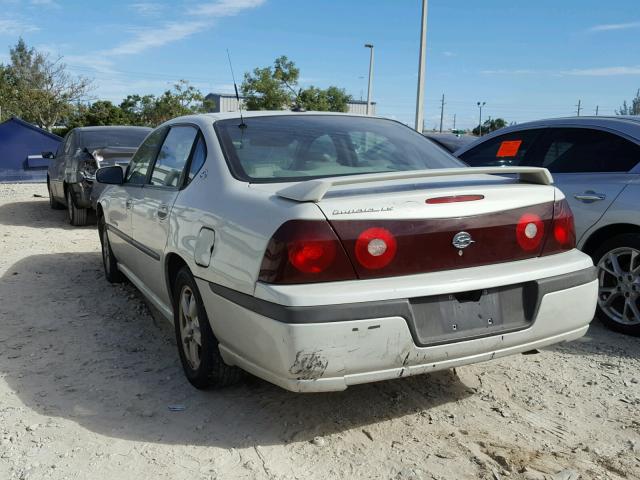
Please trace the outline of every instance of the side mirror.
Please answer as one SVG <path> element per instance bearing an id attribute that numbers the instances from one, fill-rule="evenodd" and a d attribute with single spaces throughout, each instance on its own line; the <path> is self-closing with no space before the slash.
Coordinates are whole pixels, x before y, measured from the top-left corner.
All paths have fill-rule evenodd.
<path id="1" fill-rule="evenodd" d="M 41 155 L 43 158 L 48 159 L 53 159 L 55 158 L 55 154 L 53 152 L 47 151 L 49 152 L 42 152 Z"/>
<path id="2" fill-rule="evenodd" d="M 96 172 L 96 177 L 97 182 L 105 184 L 121 185 L 123 183 L 124 177 L 122 168 L 119 166 L 110 166 L 99 168 Z"/>

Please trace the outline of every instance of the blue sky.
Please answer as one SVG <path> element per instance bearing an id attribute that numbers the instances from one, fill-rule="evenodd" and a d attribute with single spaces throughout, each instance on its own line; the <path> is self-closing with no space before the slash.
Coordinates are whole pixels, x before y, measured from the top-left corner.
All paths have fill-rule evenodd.
<path id="1" fill-rule="evenodd" d="M 362 45 L 371 41 L 376 47 L 373 99 L 378 103 L 378 113 L 413 124 L 417 76 L 420 0 L 212 0 L 130 1 L 0 0 L 0 61 L 7 61 L 8 48 L 21 34 L 29 44 L 63 58 L 74 73 L 96 78 L 93 97 L 118 101 L 128 93 L 160 93 L 178 79 L 185 78 L 203 91 L 232 91 L 225 49 L 230 48 L 237 77 L 257 66 L 268 66 L 276 56 L 285 54 L 300 66 L 302 85 L 345 87 L 355 98 L 366 97 L 369 52 Z M 438 124 L 440 95 L 446 94 L 445 128 L 451 127 L 454 113 L 459 127 L 472 127 L 478 122 L 477 100 L 486 101 L 484 115 L 520 122 L 543 117 L 573 115 L 578 98 L 582 100 L 584 114 L 592 114 L 598 104 L 601 114 L 611 114 L 640 87 L 640 13 L 637 0 L 518 0 L 429 0 L 429 16 L 425 116 L 428 129 Z"/>

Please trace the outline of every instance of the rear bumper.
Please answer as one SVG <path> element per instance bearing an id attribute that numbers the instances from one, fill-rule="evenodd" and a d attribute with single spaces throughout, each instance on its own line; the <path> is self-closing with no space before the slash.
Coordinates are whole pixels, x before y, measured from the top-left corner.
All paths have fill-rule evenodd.
<path id="1" fill-rule="evenodd" d="M 578 338 L 586 332 L 595 310 L 598 287 L 594 267 L 588 266 L 579 270 L 534 280 L 538 287 L 531 321 L 514 331 L 486 330 L 490 333 L 469 338 L 454 336 L 441 344 L 424 344 L 425 340 L 417 335 L 411 309 L 412 299 L 404 298 L 370 302 L 308 306 L 288 306 L 260 300 L 228 290 L 199 279 L 199 287 L 225 362 L 236 365 L 264 379 L 289 390 L 304 392 L 344 390 L 349 385 L 424 373 L 492 359 Z M 455 285 L 448 285 L 451 292 L 459 291 Z"/>

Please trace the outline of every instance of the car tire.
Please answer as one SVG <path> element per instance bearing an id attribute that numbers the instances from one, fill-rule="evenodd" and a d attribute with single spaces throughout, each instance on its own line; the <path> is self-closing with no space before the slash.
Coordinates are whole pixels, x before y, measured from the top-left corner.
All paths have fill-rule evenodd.
<path id="1" fill-rule="evenodd" d="M 75 203 L 69 186 L 66 191 L 67 208 L 69 223 L 74 226 L 86 226 L 88 222 L 88 209 L 78 208 Z"/>
<path id="2" fill-rule="evenodd" d="M 104 217 L 100 217 L 98 224 L 98 230 L 100 238 L 102 258 L 105 276 L 110 283 L 121 283 L 125 281 L 125 278 L 118 268 L 117 260 L 111 248 L 107 232 L 106 223 Z"/>
<path id="3" fill-rule="evenodd" d="M 47 185 L 49 200 L 49 204 L 51 209 L 56 210 L 60 210 L 65 208 L 63 204 L 62 204 L 56 200 L 55 199 L 51 190 L 50 182 L 48 181 L 47 180 Z"/>
<path id="4" fill-rule="evenodd" d="M 622 234 L 607 240 L 593 255 L 594 263 L 597 267 L 599 284 L 597 316 L 604 324 L 613 330 L 630 335 L 640 336 L 640 234 Z"/>
<path id="5" fill-rule="evenodd" d="M 176 276 L 173 289 L 174 299 L 174 322 L 177 345 L 182 366 L 188 381 L 195 387 L 199 389 L 218 388 L 230 385 L 238 382 L 242 376 L 242 372 L 239 368 L 227 365 L 222 358 L 218 346 L 218 341 L 213 333 L 198 289 L 193 276 L 187 267 L 182 267 Z"/>

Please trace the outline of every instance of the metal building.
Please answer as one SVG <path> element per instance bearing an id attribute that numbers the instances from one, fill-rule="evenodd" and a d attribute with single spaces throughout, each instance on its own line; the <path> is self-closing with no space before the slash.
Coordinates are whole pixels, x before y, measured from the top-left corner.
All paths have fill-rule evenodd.
<path id="1" fill-rule="evenodd" d="M 206 97 L 207 100 L 212 100 L 214 103 L 214 107 L 211 111 L 212 113 L 229 112 L 234 112 L 238 111 L 238 102 L 234 94 L 214 93 L 209 93 Z M 367 102 L 360 100 L 353 100 L 348 103 L 348 113 L 366 115 L 366 110 Z M 371 108 L 372 115 L 376 115 L 376 103 L 372 101 Z M 243 97 L 240 97 L 242 102 Z"/>

